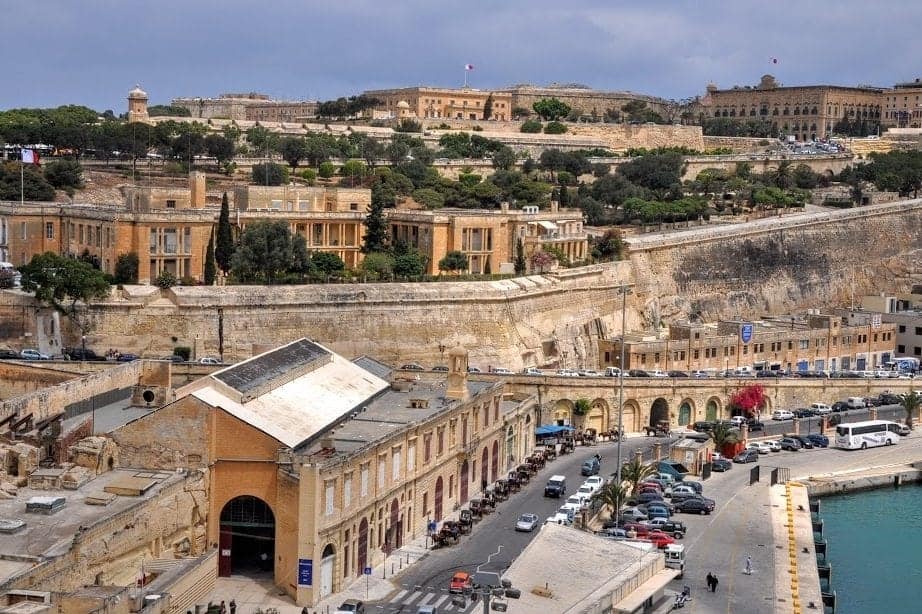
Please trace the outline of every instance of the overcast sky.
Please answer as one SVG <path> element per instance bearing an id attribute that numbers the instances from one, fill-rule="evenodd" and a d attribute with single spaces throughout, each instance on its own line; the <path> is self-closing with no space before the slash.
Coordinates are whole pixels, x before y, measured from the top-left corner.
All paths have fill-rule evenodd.
<path id="1" fill-rule="evenodd" d="M 179 96 L 211 96 L 230 91 L 257 91 L 288 99 L 327 99 L 375 88 L 417 85 L 461 86 L 467 62 L 475 66 L 469 77 L 472 87 L 493 88 L 519 83 L 577 82 L 601 89 L 629 90 L 672 98 L 700 95 L 710 80 L 722 87 L 757 83 L 761 75 L 772 72 L 782 84 L 890 85 L 922 75 L 921 1 L 915 0 L 779 0 L 635 0 L 474 0 L 441 3 L 436 0 L 218 0 L 43 0 L 36 2 L 5 0 L 0 15 L 0 36 L 4 42 L 0 108 L 47 106 L 70 103 L 124 112 L 126 92 L 138 82 L 149 93 L 152 105 Z"/>

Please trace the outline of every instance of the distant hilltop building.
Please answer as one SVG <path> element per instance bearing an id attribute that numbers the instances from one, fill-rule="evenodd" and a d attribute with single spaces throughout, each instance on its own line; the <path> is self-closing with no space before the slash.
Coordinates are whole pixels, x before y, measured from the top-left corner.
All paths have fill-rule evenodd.
<path id="1" fill-rule="evenodd" d="M 129 91 L 128 98 L 128 122 L 149 122 L 148 107 L 148 94 L 138 84 L 133 89 Z"/>
<path id="2" fill-rule="evenodd" d="M 252 92 L 248 93 L 226 93 L 214 98 L 196 98 L 184 97 L 172 99 L 171 105 L 188 109 L 193 118 L 212 119 L 223 119 L 270 122 L 295 122 L 302 121 L 315 117 L 318 105 L 317 101 L 296 101 L 274 100 L 264 94 Z"/>
<path id="3" fill-rule="evenodd" d="M 488 91 L 471 88 L 442 88 L 421 86 L 415 87 L 364 91 L 364 95 L 379 100 L 381 104 L 374 106 L 373 115 L 377 117 L 398 119 L 409 118 L 483 120 L 487 100 L 491 99 L 491 113 L 488 119 L 507 121 L 511 119 L 512 100 L 510 94 L 504 92 Z"/>
<path id="4" fill-rule="evenodd" d="M 547 98 L 555 98 L 569 105 L 575 113 L 585 116 L 603 116 L 609 108 L 620 112 L 624 105 L 637 101 L 645 103 L 649 110 L 666 116 L 666 107 L 672 103 L 663 98 L 627 91 L 601 91 L 582 84 L 564 84 L 552 83 L 546 86 L 538 86 L 530 84 L 518 84 L 501 90 L 511 96 L 513 108 L 522 108 L 531 111 L 534 103 Z"/>

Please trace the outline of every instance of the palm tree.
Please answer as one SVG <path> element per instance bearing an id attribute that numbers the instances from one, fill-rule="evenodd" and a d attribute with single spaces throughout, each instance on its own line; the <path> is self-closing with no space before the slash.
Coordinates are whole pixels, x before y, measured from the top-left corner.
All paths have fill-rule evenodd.
<path id="1" fill-rule="evenodd" d="M 613 481 L 606 484 L 592 496 L 593 500 L 598 501 L 607 506 L 612 510 L 610 517 L 615 519 L 627 495 L 626 491 L 622 484 L 618 484 Z"/>
<path id="2" fill-rule="evenodd" d="M 718 422 L 713 428 L 710 434 L 711 439 L 714 440 L 715 448 L 718 452 L 722 452 L 725 446 L 739 442 L 739 432 L 729 424 L 724 422 Z"/>
<path id="3" fill-rule="evenodd" d="M 904 409 L 906 413 L 906 418 L 905 423 L 911 430 L 913 427 L 913 416 L 922 404 L 922 395 L 921 395 L 915 391 L 909 391 L 903 398 L 900 404 Z"/>
<path id="4" fill-rule="evenodd" d="M 622 479 L 630 483 L 632 492 L 636 492 L 638 484 L 648 477 L 658 472 L 653 464 L 647 465 L 640 462 L 635 459 L 623 465 L 622 466 Z"/>

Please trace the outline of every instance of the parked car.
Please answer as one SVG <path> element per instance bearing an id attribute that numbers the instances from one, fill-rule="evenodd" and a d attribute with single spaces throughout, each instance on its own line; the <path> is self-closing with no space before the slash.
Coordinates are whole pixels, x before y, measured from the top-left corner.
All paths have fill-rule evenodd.
<path id="1" fill-rule="evenodd" d="M 700 494 L 690 490 L 684 490 L 678 493 L 674 492 L 672 495 L 672 501 L 674 505 L 678 506 L 682 502 L 688 499 L 697 497 L 701 496 Z"/>
<path id="2" fill-rule="evenodd" d="M 662 531 L 654 529 L 654 530 L 649 531 L 645 538 L 650 541 L 659 549 L 663 549 L 668 545 L 675 543 L 675 539 L 671 536 Z"/>
<path id="3" fill-rule="evenodd" d="M 807 434 L 806 438 L 812 442 L 814 446 L 823 448 L 828 447 L 829 443 L 829 439 L 824 435 L 816 433 Z"/>
<path id="4" fill-rule="evenodd" d="M 181 363 L 185 362 L 185 357 L 175 354 L 165 357 L 161 360 L 169 361 L 173 363 Z"/>
<path id="5" fill-rule="evenodd" d="M 832 404 L 831 409 L 834 412 L 840 412 L 845 411 L 849 409 L 848 405 L 843 401 L 837 401 Z"/>
<path id="6" fill-rule="evenodd" d="M 676 378 L 688 378 L 689 374 L 683 371 L 675 370 L 671 370 L 667 373 L 669 377 Z"/>
<path id="7" fill-rule="evenodd" d="M 65 359 L 77 361 L 104 361 L 106 360 L 105 356 L 100 356 L 93 350 L 89 348 L 75 347 L 77 348 L 63 348 L 62 353 Z"/>
<path id="8" fill-rule="evenodd" d="M 13 350 L 5 349 L 0 349 L 0 359 L 20 359 L 21 357 L 19 353 Z"/>
<path id="9" fill-rule="evenodd" d="M 514 373 L 513 371 L 507 368 L 501 367 L 492 367 L 491 373 L 495 374 L 506 375 L 513 375 Z"/>
<path id="10" fill-rule="evenodd" d="M 577 494 L 582 495 L 590 498 L 597 492 L 598 488 L 588 484 L 584 484 L 579 487 Z"/>
<path id="11" fill-rule="evenodd" d="M 558 369 L 556 373 L 557 376 L 568 377 L 578 377 L 578 373 L 571 369 L 564 368 L 562 369 Z"/>
<path id="12" fill-rule="evenodd" d="M 792 411 L 786 410 L 775 410 L 772 415 L 772 420 L 778 421 L 791 420 L 795 417 Z"/>
<path id="13" fill-rule="evenodd" d="M 523 371 L 524 375 L 534 376 L 538 376 L 542 375 L 542 372 L 538 369 L 534 367 L 526 367 Z"/>
<path id="14" fill-rule="evenodd" d="M 746 447 L 747 450 L 751 450 L 755 451 L 759 454 L 768 454 L 772 451 L 771 446 L 764 442 L 750 442 Z"/>
<path id="15" fill-rule="evenodd" d="M 732 462 L 726 459 L 718 459 L 716 460 L 712 460 L 711 466 L 711 470 L 715 472 L 724 472 L 732 468 Z"/>
<path id="16" fill-rule="evenodd" d="M 664 506 L 655 504 L 658 502 L 655 502 L 648 505 L 646 511 L 649 518 L 669 518 L 672 514 L 669 509 Z"/>
<path id="17" fill-rule="evenodd" d="M 750 418 L 748 422 L 748 430 L 751 432 L 760 431 L 764 431 L 764 425 L 760 420 Z"/>
<path id="18" fill-rule="evenodd" d="M 802 449 L 814 449 L 814 444 L 810 438 L 806 435 L 788 435 L 792 438 L 799 442 Z"/>
<path id="19" fill-rule="evenodd" d="M 424 370 L 423 366 L 417 363 L 408 363 L 401 366 L 401 370 L 420 371 Z"/>
<path id="20" fill-rule="evenodd" d="M 473 582 L 469 573 L 462 571 L 458 571 L 451 577 L 449 588 L 449 593 L 463 593 L 473 588 Z"/>
<path id="21" fill-rule="evenodd" d="M 641 492 L 633 498 L 637 503 L 641 504 L 645 504 L 650 503 L 654 501 L 662 501 L 664 500 L 663 496 L 659 493 L 654 491 L 647 491 L 645 492 Z"/>
<path id="22" fill-rule="evenodd" d="M 481 370 L 477 367 L 472 366 L 468 366 L 468 370 L 467 368 L 468 373 L 481 373 Z"/>
<path id="23" fill-rule="evenodd" d="M 365 614 L 365 609 L 364 604 L 362 601 L 354 599 L 348 599 L 342 603 L 335 612 L 335 614 Z"/>
<path id="24" fill-rule="evenodd" d="M 597 458 L 593 457 L 583 462 L 581 469 L 581 475 L 586 476 L 592 476 L 598 474 L 600 469 L 600 464 Z"/>
<path id="25" fill-rule="evenodd" d="M 778 440 L 768 440 L 764 442 L 769 447 L 772 452 L 778 452 L 782 451 L 782 446 Z"/>
<path id="26" fill-rule="evenodd" d="M 534 530 L 539 522 L 539 517 L 535 514 L 528 513 L 520 515 L 515 525 L 515 530 L 518 531 L 530 532 Z"/>
<path id="27" fill-rule="evenodd" d="M 637 537 L 641 538 L 648 534 L 651 528 L 647 525 L 639 522 L 632 522 L 630 523 L 626 523 L 623 528 L 627 531 L 629 536 L 632 533 Z"/>
<path id="28" fill-rule="evenodd" d="M 651 377 L 650 373 L 644 370 L 636 369 L 632 369 L 628 371 L 629 377 Z"/>
<path id="29" fill-rule="evenodd" d="M 707 371 L 703 370 L 693 370 L 691 373 L 691 377 L 704 379 L 710 377 L 710 375 Z"/>
<path id="30" fill-rule="evenodd" d="M 730 422 L 731 425 L 738 428 L 747 423 L 747 418 L 742 415 L 739 415 L 731 417 Z"/>
<path id="31" fill-rule="evenodd" d="M 897 405 L 901 403 L 901 399 L 899 396 L 894 394 L 885 393 L 880 395 L 880 400 L 882 405 Z"/>
<path id="32" fill-rule="evenodd" d="M 831 406 L 823 403 L 814 403 L 809 407 L 814 411 L 815 415 L 825 415 L 832 412 Z"/>
<path id="33" fill-rule="evenodd" d="M 23 349 L 20 353 L 20 358 L 27 360 L 50 360 L 50 356 L 46 354 L 42 353 L 35 349 Z"/>
<path id="34" fill-rule="evenodd" d="M 207 357 L 202 357 L 199 361 L 200 364 L 209 365 L 218 365 L 222 364 L 221 360 L 216 357 L 205 356 Z"/>
<path id="35" fill-rule="evenodd" d="M 782 437 L 778 442 L 781 448 L 781 449 L 791 451 L 799 451 L 802 447 L 802 446 L 799 440 L 793 437 Z"/>
<path id="36" fill-rule="evenodd" d="M 714 422 L 708 421 L 699 421 L 692 424 L 692 430 L 698 432 L 709 433 L 713 430 L 714 426 Z"/>
<path id="37" fill-rule="evenodd" d="M 590 498 L 575 494 L 569 496 L 562 507 L 572 510 L 574 514 L 585 508 Z"/>
<path id="38" fill-rule="evenodd" d="M 709 514 L 714 510 L 715 506 L 714 500 L 701 497 L 688 499 L 677 506 L 677 511 L 684 513 L 690 513 Z"/>
<path id="39" fill-rule="evenodd" d="M 898 435 L 903 436 L 907 436 L 911 434 L 911 430 L 909 426 L 905 424 L 898 424 L 897 431 Z"/>
<path id="40" fill-rule="evenodd" d="M 137 354 L 129 353 L 122 353 L 118 355 L 116 360 L 119 362 L 130 362 L 141 359 Z"/>
<path id="41" fill-rule="evenodd" d="M 758 450 L 747 449 L 742 451 L 734 457 L 733 462 L 738 464 L 756 462 L 758 461 Z"/>
<path id="42" fill-rule="evenodd" d="M 672 535 L 675 539 L 682 539 L 687 531 L 686 527 L 682 521 L 678 520 L 667 520 L 655 519 L 651 521 L 651 525 L 665 533 Z M 655 520 L 657 524 L 652 524 Z"/>
<path id="43" fill-rule="evenodd" d="M 448 366 L 444 365 L 434 365 L 431 370 L 434 372 L 448 372 L 449 370 Z"/>
<path id="44" fill-rule="evenodd" d="M 627 539 L 627 532 L 623 528 L 613 527 L 608 528 L 603 528 L 595 534 L 603 538 L 614 539 Z"/>
<path id="45" fill-rule="evenodd" d="M 808 408 L 797 408 L 792 411 L 793 416 L 797 418 L 808 418 L 817 415 L 814 409 Z"/>
<path id="46" fill-rule="evenodd" d="M 640 521 L 644 521 L 648 519 L 647 515 L 635 507 L 633 508 L 628 508 L 622 511 L 620 515 L 621 519 L 634 522 Z"/>
<path id="47" fill-rule="evenodd" d="M 596 370 L 590 369 L 582 369 L 577 372 L 577 376 L 584 377 L 600 377 L 603 375 Z"/>
<path id="48" fill-rule="evenodd" d="M 600 490 L 604 486 L 605 482 L 604 478 L 600 476 L 590 476 L 584 481 L 583 485 L 589 485 L 593 486 L 596 490 Z"/>

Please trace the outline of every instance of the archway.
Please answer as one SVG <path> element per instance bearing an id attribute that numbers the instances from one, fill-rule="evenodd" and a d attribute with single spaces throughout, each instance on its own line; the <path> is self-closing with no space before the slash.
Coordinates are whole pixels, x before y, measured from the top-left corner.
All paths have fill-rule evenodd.
<path id="1" fill-rule="evenodd" d="M 706 406 L 706 413 L 705 420 L 713 422 L 717 420 L 719 412 L 719 403 L 716 398 L 712 398 L 707 401 Z"/>
<path id="2" fill-rule="evenodd" d="M 335 550 L 332 544 L 327 544 L 322 553 L 320 569 L 320 599 L 333 593 L 333 573 L 335 565 Z"/>
<path id="3" fill-rule="evenodd" d="M 256 497 L 246 495 L 236 497 L 225 504 L 221 511 L 220 520 L 219 576 L 226 577 L 234 573 L 246 574 L 272 572 L 274 568 L 275 521 L 273 512 L 267 503 Z"/>
<path id="4" fill-rule="evenodd" d="M 366 518 L 362 518 L 359 527 L 358 538 L 356 574 L 358 576 L 362 576 L 367 565 L 368 539 L 368 522 Z"/>
<path id="5" fill-rule="evenodd" d="M 484 446 L 481 457 L 481 490 L 485 490 L 489 483 L 489 450 L 487 446 Z"/>
<path id="6" fill-rule="evenodd" d="M 662 398 L 657 398 L 653 403 L 651 409 L 649 425 L 652 427 L 657 425 L 660 421 L 665 421 L 669 422 L 669 410 L 667 401 Z"/>
<path id="7" fill-rule="evenodd" d="M 468 496 L 469 470 L 469 462 L 465 459 L 462 464 L 460 472 L 460 487 L 459 504 L 463 504 L 467 502 Z"/>
<path id="8" fill-rule="evenodd" d="M 570 400 L 558 400 L 554 406 L 553 415 L 554 423 L 559 426 L 568 426 L 571 424 L 573 404 Z"/>
<path id="9" fill-rule="evenodd" d="M 680 405 L 678 415 L 678 426 L 686 426 L 691 422 L 691 418 L 693 411 L 691 400 L 685 399 Z"/>
<path id="10" fill-rule="evenodd" d="M 387 537 L 388 548 L 388 552 L 401 547 L 402 543 L 403 524 L 400 516 L 398 499 L 392 499 L 390 514 L 390 524 Z"/>
<path id="11" fill-rule="evenodd" d="M 638 432 L 638 420 L 641 414 L 640 408 L 636 401 L 630 400 L 624 402 L 621 419 L 624 432 Z M 618 417 L 614 416 L 611 421 L 610 428 L 614 429 L 618 429 Z"/>
<path id="12" fill-rule="evenodd" d="M 494 482 L 498 479 L 499 457 L 499 445 L 498 441 L 494 441 L 492 447 L 491 470 L 491 481 Z"/>
<path id="13" fill-rule="evenodd" d="M 609 429 L 608 408 L 608 403 L 601 399 L 597 399 L 592 402 L 590 411 L 587 415 L 585 424 L 587 428 L 594 428 L 598 434 Z"/>
<path id="14" fill-rule="evenodd" d="M 442 518 L 443 490 L 443 480 L 441 476 L 439 476 L 436 481 L 434 500 L 434 520 L 439 522 Z"/>

